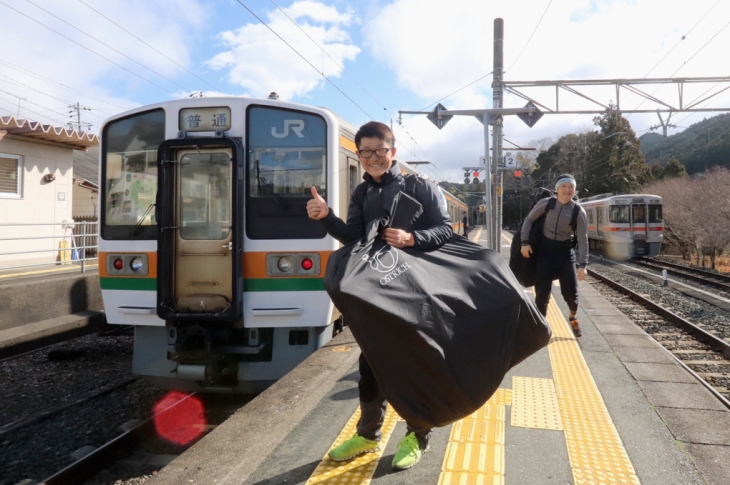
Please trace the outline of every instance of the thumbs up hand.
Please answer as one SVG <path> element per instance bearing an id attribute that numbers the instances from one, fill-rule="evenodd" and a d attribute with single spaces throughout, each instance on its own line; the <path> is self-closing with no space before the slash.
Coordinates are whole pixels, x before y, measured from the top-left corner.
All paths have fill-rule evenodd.
<path id="1" fill-rule="evenodd" d="M 320 220 L 325 218 L 329 214 L 329 209 L 326 202 L 317 192 L 316 188 L 313 185 L 311 188 L 311 192 L 313 199 L 308 201 L 306 206 L 308 217 L 315 220 Z"/>

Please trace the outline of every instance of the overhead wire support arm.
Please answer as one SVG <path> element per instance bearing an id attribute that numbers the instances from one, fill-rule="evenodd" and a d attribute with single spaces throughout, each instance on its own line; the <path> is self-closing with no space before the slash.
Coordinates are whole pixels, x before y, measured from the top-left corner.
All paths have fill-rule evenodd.
<path id="1" fill-rule="evenodd" d="M 621 95 L 622 91 L 631 93 L 659 105 L 659 111 L 667 113 L 686 112 L 715 112 L 730 111 L 730 107 L 712 107 L 698 108 L 699 105 L 717 97 L 717 95 L 730 89 L 730 76 L 716 76 L 712 77 L 645 78 L 633 78 L 570 80 L 503 81 L 504 89 L 513 94 L 531 102 L 546 113 L 557 114 L 601 114 L 608 108 L 608 104 L 586 94 L 582 91 L 581 87 L 614 87 L 610 95 L 615 100 L 614 109 L 622 113 L 656 113 L 658 108 L 638 109 L 621 109 L 621 101 L 625 101 Z M 708 91 L 721 84 L 728 84 L 715 92 L 685 106 L 684 93 L 685 85 L 696 85 L 711 83 L 715 84 Z M 560 98 L 559 94 L 561 90 L 582 98 L 598 106 L 594 108 L 561 110 L 559 106 Z M 678 103 L 659 98 L 653 94 L 649 94 L 637 86 L 639 85 L 676 85 Z M 551 103 L 537 100 L 537 96 L 531 96 L 525 92 L 525 88 L 544 88 L 555 87 L 555 100 Z"/>

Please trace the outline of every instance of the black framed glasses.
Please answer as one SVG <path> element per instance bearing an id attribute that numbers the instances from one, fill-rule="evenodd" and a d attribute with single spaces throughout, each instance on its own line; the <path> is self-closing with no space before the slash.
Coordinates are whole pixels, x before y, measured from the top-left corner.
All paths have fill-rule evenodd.
<path id="1" fill-rule="evenodd" d="M 371 158 L 374 152 L 378 157 L 384 157 L 390 152 L 391 148 L 379 148 L 375 150 L 364 149 L 366 150 L 357 150 L 357 154 L 361 157 L 366 159 Z"/>

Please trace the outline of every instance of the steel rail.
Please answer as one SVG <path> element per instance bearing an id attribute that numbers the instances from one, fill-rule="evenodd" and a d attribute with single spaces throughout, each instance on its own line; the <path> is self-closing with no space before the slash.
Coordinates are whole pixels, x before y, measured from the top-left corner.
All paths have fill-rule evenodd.
<path id="1" fill-rule="evenodd" d="M 39 485 L 77 485 L 102 469 L 116 458 L 117 453 L 127 450 L 132 447 L 142 436 L 151 435 L 155 429 L 155 419 L 165 413 L 169 412 L 178 405 L 197 393 L 190 393 L 176 403 L 125 432 L 51 476 L 42 481 Z"/>
<path id="2" fill-rule="evenodd" d="M 730 283 L 730 274 L 717 273 L 704 269 L 697 267 L 693 267 L 679 264 L 663 260 L 664 259 L 653 259 L 648 262 L 652 262 L 656 264 L 662 265 L 680 270 L 695 272 L 695 273 L 700 274 L 706 275 L 711 278 L 721 279 Z"/>
<path id="3" fill-rule="evenodd" d="M 668 274 L 681 277 L 719 289 L 730 291 L 730 283 L 725 283 L 706 279 L 709 277 L 714 277 L 715 275 L 710 274 L 706 277 L 688 273 L 684 271 L 696 271 L 688 268 L 683 271 L 667 267 L 660 266 L 665 263 L 658 263 L 636 260 L 631 262 L 642 267 L 658 270 L 666 270 Z M 722 275 L 717 278 L 723 279 Z"/>
<path id="4" fill-rule="evenodd" d="M 709 345 L 713 349 L 722 353 L 725 357 L 730 358 L 730 343 L 708 332 L 676 314 L 616 282 L 605 276 L 588 269 L 588 274 L 620 292 L 628 296 L 642 305 L 647 307 L 660 314 L 683 329 L 694 335 L 701 341 Z M 667 349 L 668 352 L 724 405 L 730 410 L 730 401 L 721 394 L 705 380 L 693 371 L 670 351 Z"/>

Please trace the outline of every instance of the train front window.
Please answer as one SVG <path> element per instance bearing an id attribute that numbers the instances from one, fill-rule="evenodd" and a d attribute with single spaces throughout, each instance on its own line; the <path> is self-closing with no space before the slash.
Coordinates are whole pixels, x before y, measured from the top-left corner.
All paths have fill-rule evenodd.
<path id="1" fill-rule="evenodd" d="M 609 223 L 629 223 L 629 206 L 625 205 L 611 205 L 609 208 Z"/>
<path id="2" fill-rule="evenodd" d="M 326 234 L 322 225 L 308 218 L 306 212 L 306 203 L 311 197 L 311 187 L 315 186 L 322 197 L 327 198 L 326 170 L 327 166 L 327 124 L 321 116 L 299 111 L 259 106 L 251 106 L 247 112 L 246 229 L 247 236 L 252 239 L 322 239 Z"/>
<path id="3" fill-rule="evenodd" d="M 658 223 L 663 221 L 662 212 L 662 204 L 649 204 L 649 223 Z"/>
<path id="4" fill-rule="evenodd" d="M 157 192 L 157 149 L 164 140 L 165 113 L 161 108 L 110 122 L 104 128 L 102 135 L 102 146 L 101 165 L 102 187 L 101 234 L 104 239 L 155 239 L 157 235 L 155 212 L 155 204 Z"/>
<path id="5" fill-rule="evenodd" d="M 645 223 L 647 219 L 646 214 L 647 210 L 645 205 L 641 204 L 642 205 L 632 205 L 632 222 L 637 223 Z"/>

